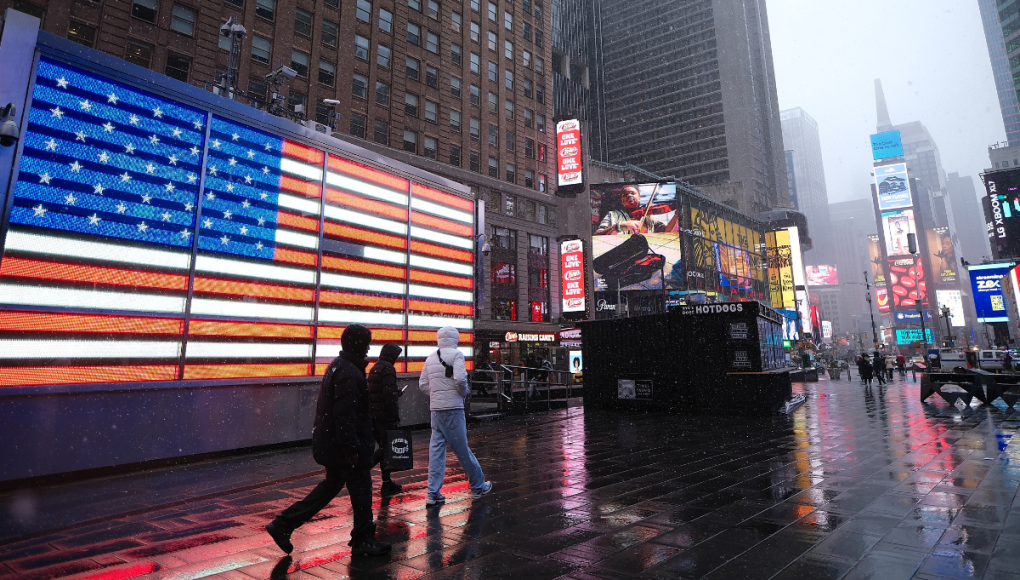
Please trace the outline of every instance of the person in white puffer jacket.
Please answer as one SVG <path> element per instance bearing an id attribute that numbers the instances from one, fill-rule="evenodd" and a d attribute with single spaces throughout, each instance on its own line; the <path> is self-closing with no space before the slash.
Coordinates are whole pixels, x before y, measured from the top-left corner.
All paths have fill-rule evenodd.
<path id="1" fill-rule="evenodd" d="M 440 492 L 445 476 L 447 445 L 453 450 L 468 478 L 474 500 L 492 491 L 492 483 L 485 480 L 481 467 L 468 446 L 464 408 L 464 399 L 469 393 L 464 354 L 458 349 L 459 333 L 455 327 L 443 327 L 438 332 L 438 350 L 428 356 L 419 380 L 419 389 L 430 396 L 430 403 L 432 434 L 430 444 L 427 506 L 442 505 L 446 499 Z"/>

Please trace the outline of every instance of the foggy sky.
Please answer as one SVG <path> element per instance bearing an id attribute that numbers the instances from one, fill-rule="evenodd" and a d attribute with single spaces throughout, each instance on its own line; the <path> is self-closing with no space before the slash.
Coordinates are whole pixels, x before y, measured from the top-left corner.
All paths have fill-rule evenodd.
<path id="1" fill-rule="evenodd" d="M 876 131 L 874 79 L 881 77 L 893 125 L 916 120 L 925 124 L 939 147 L 945 172 L 973 176 L 979 190 L 978 174 L 989 166 L 987 146 L 1006 139 L 977 0 L 766 0 L 781 110 L 800 106 L 819 123 L 829 203 L 869 197 L 871 156 L 869 135 Z"/>

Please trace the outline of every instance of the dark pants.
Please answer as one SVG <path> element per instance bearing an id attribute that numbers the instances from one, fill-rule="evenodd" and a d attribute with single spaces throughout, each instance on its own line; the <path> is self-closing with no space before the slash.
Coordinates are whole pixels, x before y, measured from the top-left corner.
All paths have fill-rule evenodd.
<path id="1" fill-rule="evenodd" d="M 374 423 L 374 434 L 378 447 L 375 452 L 373 465 L 380 465 L 382 476 L 382 481 L 385 482 L 391 481 L 391 471 L 381 468 L 383 459 L 384 447 L 387 443 L 386 430 L 398 429 L 398 425 L 394 424 L 378 423 Z"/>
<path id="2" fill-rule="evenodd" d="M 348 490 L 353 511 L 354 527 L 351 533 L 350 546 L 358 545 L 367 539 L 374 538 L 375 527 L 372 510 L 372 488 L 370 470 L 362 468 L 353 469 L 346 466 L 342 468 L 334 467 L 326 467 L 326 479 L 318 484 L 307 496 L 282 512 L 274 520 L 277 527 L 287 530 L 293 530 L 307 522 L 330 503 L 346 486 Z"/>

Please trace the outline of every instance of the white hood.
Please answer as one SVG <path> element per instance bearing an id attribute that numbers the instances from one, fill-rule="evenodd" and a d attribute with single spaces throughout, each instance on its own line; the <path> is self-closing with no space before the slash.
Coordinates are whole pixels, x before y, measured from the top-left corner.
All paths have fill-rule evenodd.
<path id="1" fill-rule="evenodd" d="M 437 334 L 438 339 L 437 342 L 438 347 L 442 349 L 457 348 L 459 343 L 459 331 L 455 328 L 451 326 L 447 326 L 440 329 Z"/>

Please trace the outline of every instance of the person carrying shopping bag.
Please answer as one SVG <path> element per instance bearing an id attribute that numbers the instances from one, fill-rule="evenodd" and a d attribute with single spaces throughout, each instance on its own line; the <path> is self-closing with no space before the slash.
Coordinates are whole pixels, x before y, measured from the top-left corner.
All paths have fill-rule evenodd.
<path id="1" fill-rule="evenodd" d="M 440 492 L 445 476 L 447 445 L 453 450 L 466 474 L 472 491 L 472 499 L 478 499 L 492 491 L 492 483 L 485 480 L 481 467 L 468 445 L 464 407 L 464 400 L 470 391 L 467 380 L 464 354 L 458 350 L 459 336 L 457 329 L 447 326 L 438 331 L 438 350 L 430 354 L 424 365 L 419 382 L 420 391 L 429 395 L 432 431 L 430 444 L 427 505 L 432 506 L 445 504 L 445 498 Z"/>

